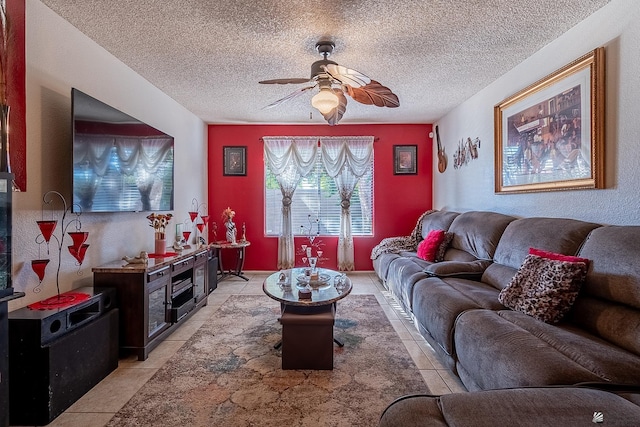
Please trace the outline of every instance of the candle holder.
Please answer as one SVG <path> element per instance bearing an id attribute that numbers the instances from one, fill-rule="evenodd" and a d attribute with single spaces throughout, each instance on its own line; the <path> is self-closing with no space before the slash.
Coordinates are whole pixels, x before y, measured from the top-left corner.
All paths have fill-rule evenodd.
<path id="1" fill-rule="evenodd" d="M 52 298 L 52 304 L 59 304 L 61 299 L 59 280 L 59 276 L 62 259 L 62 249 L 66 233 L 72 238 L 72 244 L 68 246 L 69 253 L 76 259 L 78 267 L 83 263 L 89 244 L 85 243 L 88 239 L 89 233 L 80 230 L 82 225 L 80 219 L 81 207 L 76 204 L 77 210 L 73 219 L 66 221 L 66 216 L 71 210 L 62 194 L 56 191 L 48 191 L 43 197 L 42 217 L 44 218 L 45 207 L 49 207 L 52 219 L 36 221 L 41 234 L 37 236 L 35 240 L 38 245 L 46 244 L 47 250 L 47 255 L 50 255 L 50 243 L 55 242 L 58 252 L 58 261 L 56 275 L 57 298 Z M 34 292 L 39 293 L 45 276 L 46 268 L 50 262 L 50 259 L 37 259 L 31 261 L 31 265 L 39 280 L 38 285 L 34 288 Z M 54 202 L 57 197 L 62 205 L 62 216 L 60 220 L 54 218 Z M 75 227 L 75 231 L 68 231 L 72 225 Z M 59 237 L 56 233 L 57 228 L 60 232 Z M 81 275 L 82 271 L 78 268 L 78 274 Z M 60 222 L 60 228 L 58 229 L 58 222 Z"/>
<path id="2" fill-rule="evenodd" d="M 313 271 L 315 271 L 319 263 L 326 260 L 323 256 L 324 252 L 323 248 L 324 244 L 319 238 L 320 232 L 319 230 L 320 226 L 319 218 L 313 219 L 309 213 L 308 218 L 309 225 L 308 227 L 301 225 L 300 230 L 300 234 L 306 236 L 306 243 L 300 245 L 300 249 L 296 253 L 301 256 L 302 263 L 306 266 L 308 262 L 309 268 Z M 314 227 L 316 231 L 314 232 Z"/>
<path id="3" fill-rule="evenodd" d="M 208 221 L 209 221 L 208 208 L 207 204 L 205 203 L 200 204 L 197 199 L 194 198 L 192 201 L 192 210 L 188 212 L 192 222 L 195 228 L 196 238 L 196 243 L 200 245 L 206 245 L 205 233 L 204 230 L 206 229 Z M 197 222 L 199 217 L 203 222 Z"/>

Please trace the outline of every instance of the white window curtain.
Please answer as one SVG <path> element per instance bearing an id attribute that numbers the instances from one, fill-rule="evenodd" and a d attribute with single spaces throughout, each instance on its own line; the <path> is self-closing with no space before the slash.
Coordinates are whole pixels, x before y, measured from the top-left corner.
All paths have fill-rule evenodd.
<path id="1" fill-rule="evenodd" d="M 282 231 L 278 239 L 278 269 L 286 269 L 293 268 L 295 264 L 295 254 L 293 230 L 291 219 L 291 203 L 293 195 L 300 179 L 310 173 L 315 165 L 318 148 L 318 137 L 263 137 L 265 162 L 278 181 L 282 194 Z"/>
<path id="2" fill-rule="evenodd" d="M 326 137 L 320 138 L 323 164 L 328 174 L 334 179 L 341 198 L 341 206 L 340 231 L 337 254 L 338 269 L 342 271 L 350 271 L 355 269 L 353 238 L 351 231 L 351 223 L 350 202 L 353 191 L 359 180 L 370 168 L 373 151 L 374 136 L 366 136 L 364 137 Z"/>

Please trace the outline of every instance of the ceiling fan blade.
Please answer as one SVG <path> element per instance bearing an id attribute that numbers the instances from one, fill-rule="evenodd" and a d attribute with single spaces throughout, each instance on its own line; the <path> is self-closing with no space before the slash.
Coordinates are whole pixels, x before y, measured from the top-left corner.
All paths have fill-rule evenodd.
<path id="1" fill-rule="evenodd" d="M 280 99 L 262 108 L 263 109 L 271 108 L 280 105 L 285 102 L 299 96 L 303 93 L 307 91 L 316 87 L 316 85 L 313 85 L 305 87 L 299 89 Z"/>
<path id="2" fill-rule="evenodd" d="M 336 80 L 340 81 L 343 84 L 349 85 L 353 87 L 359 87 L 364 86 L 370 83 L 371 79 L 365 75 L 355 70 L 336 64 L 328 64 L 323 67 L 329 75 Z"/>
<path id="3" fill-rule="evenodd" d="M 331 126 L 337 125 L 339 120 L 341 119 L 346 110 L 347 99 L 341 89 L 331 89 L 335 93 L 339 100 L 339 105 L 331 110 L 329 113 L 323 115 L 324 118 L 328 123 Z"/>
<path id="4" fill-rule="evenodd" d="M 371 80 L 370 84 L 360 87 L 352 87 L 346 84 L 346 88 L 349 96 L 353 98 L 354 100 L 363 104 L 394 108 L 400 105 L 398 97 L 387 87 L 383 86 L 378 81 Z"/>
<path id="5" fill-rule="evenodd" d="M 259 81 L 258 83 L 263 84 L 300 84 L 307 83 L 311 81 L 311 79 L 307 78 L 285 78 L 281 79 L 276 79 Z"/>

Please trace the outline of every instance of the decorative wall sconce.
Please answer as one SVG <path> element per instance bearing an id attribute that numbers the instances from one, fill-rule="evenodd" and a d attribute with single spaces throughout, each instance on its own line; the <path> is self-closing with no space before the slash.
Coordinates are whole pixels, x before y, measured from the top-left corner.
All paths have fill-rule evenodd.
<path id="1" fill-rule="evenodd" d="M 62 194 L 56 191 L 49 191 L 43 197 L 42 216 L 44 219 L 45 207 L 49 207 L 52 219 L 36 221 L 41 233 L 37 236 L 35 240 L 38 245 L 46 244 L 48 257 L 50 254 L 50 243 L 55 242 L 58 252 L 58 263 L 56 273 L 56 278 L 57 296 L 41 302 L 41 304 L 51 300 L 51 304 L 60 304 L 62 298 L 72 298 L 74 297 L 60 294 L 59 276 L 61 264 L 62 249 L 66 232 L 72 238 L 72 244 L 68 246 L 69 253 L 77 260 L 76 265 L 81 266 L 84 260 L 89 244 L 85 243 L 88 239 L 89 233 L 81 230 L 82 225 L 80 220 L 81 210 L 80 206 L 76 204 L 77 210 L 74 218 L 66 222 L 66 216 L 71 210 Z M 31 260 L 31 265 L 39 280 L 39 284 L 34 288 L 34 292 L 38 293 L 42 290 L 41 287 L 47 265 L 51 262 L 49 258 Z M 55 219 L 53 206 L 54 196 L 58 197 L 62 205 L 62 216 L 60 220 Z M 74 231 L 67 231 L 72 225 L 75 227 Z M 59 236 L 55 234 L 57 228 L 60 232 Z M 82 274 L 79 267 L 78 274 Z M 60 221 L 60 228 L 57 227 Z"/>

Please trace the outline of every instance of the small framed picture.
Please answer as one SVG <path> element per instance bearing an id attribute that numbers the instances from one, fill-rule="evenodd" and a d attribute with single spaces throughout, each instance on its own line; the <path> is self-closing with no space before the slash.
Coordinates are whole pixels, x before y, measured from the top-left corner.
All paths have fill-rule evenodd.
<path id="1" fill-rule="evenodd" d="M 394 145 L 394 175 L 403 174 L 417 174 L 417 145 Z"/>
<path id="2" fill-rule="evenodd" d="M 223 146 L 223 175 L 228 176 L 246 176 L 246 146 Z"/>

